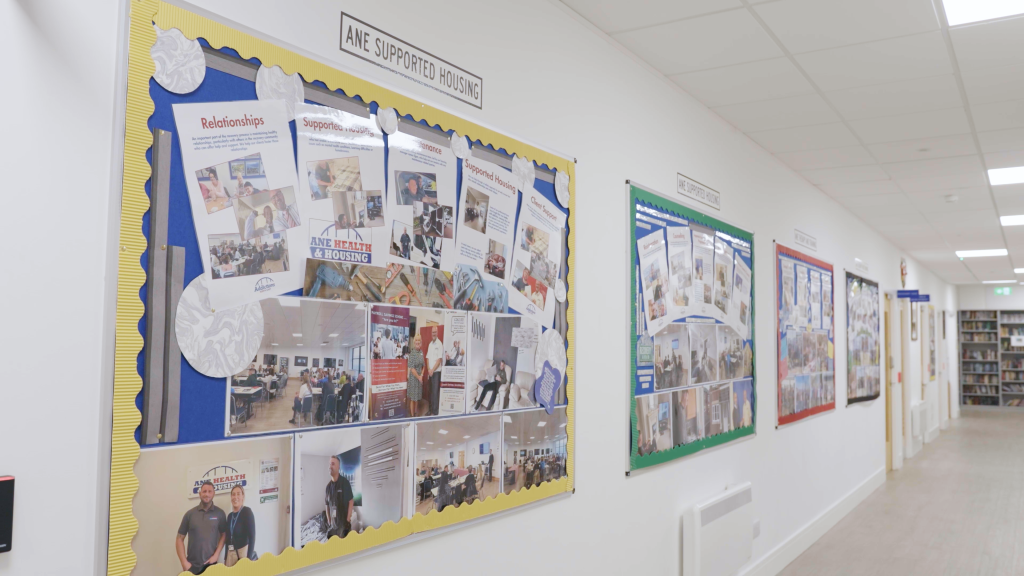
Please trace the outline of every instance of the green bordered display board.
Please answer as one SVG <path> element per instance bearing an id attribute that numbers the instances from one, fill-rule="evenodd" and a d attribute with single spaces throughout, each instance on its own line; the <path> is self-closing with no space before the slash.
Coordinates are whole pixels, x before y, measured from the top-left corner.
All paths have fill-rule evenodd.
<path id="1" fill-rule="evenodd" d="M 630 362 L 630 452 L 627 472 L 659 464 L 754 434 L 756 415 L 753 290 L 753 234 L 682 205 L 627 180 L 631 293 L 629 346 Z"/>

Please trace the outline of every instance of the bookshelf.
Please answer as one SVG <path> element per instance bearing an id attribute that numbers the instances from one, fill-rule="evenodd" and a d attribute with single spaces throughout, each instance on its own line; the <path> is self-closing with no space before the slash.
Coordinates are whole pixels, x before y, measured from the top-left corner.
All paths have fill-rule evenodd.
<path id="1" fill-rule="evenodd" d="M 970 311 L 959 311 L 959 343 L 961 370 L 961 404 L 968 406 L 1004 406 L 1024 408 L 1024 346 L 1012 346 L 1012 336 L 1024 336 L 1024 310 L 980 310 Z"/>

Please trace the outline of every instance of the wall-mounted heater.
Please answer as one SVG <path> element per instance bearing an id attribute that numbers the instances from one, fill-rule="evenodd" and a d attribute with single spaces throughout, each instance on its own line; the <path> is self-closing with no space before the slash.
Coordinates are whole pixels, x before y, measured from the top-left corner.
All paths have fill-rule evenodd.
<path id="1" fill-rule="evenodd" d="M 682 561 L 682 576 L 729 576 L 734 574 L 752 557 L 752 542 L 754 535 L 752 496 L 751 484 L 747 482 L 730 488 L 710 498 L 696 504 L 684 513 L 682 533 L 683 546 Z"/>

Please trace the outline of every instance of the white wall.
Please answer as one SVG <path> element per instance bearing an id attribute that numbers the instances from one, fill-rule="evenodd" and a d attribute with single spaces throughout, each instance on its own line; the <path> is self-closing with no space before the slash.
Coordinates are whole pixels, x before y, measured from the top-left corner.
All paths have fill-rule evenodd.
<path id="1" fill-rule="evenodd" d="M 548 0 L 531 0 L 515 5 L 462 0 L 374 3 L 322 0 L 287 6 L 268 0 L 203 0 L 200 4 L 330 62 L 517 137 L 578 158 L 576 229 L 577 381 L 576 456 L 577 492 L 573 497 L 385 552 L 391 572 L 419 571 L 424 557 L 445 546 L 458 547 L 468 564 L 495 566 L 498 572 L 513 573 L 517 565 L 493 565 L 495 541 L 520 549 L 556 550 L 544 556 L 546 569 L 571 572 L 668 574 L 678 571 L 679 515 L 687 505 L 734 482 L 753 480 L 755 513 L 762 525 L 750 566 L 771 573 L 810 542 L 800 538 L 808 526 L 863 485 L 872 486 L 884 477 L 884 403 L 877 401 L 845 408 L 845 355 L 837 354 L 837 410 L 781 430 L 774 429 L 773 239 L 791 245 L 795 226 L 819 239 L 818 257 L 844 268 L 860 257 L 885 291 L 898 288 L 900 251 L 711 112 L 641 67 Z M 53 168 L 54 134 L 67 143 L 90 142 L 62 158 L 61 171 L 75 175 L 75 192 L 56 190 L 66 209 L 45 215 L 50 228 L 73 231 L 75 258 L 60 258 L 61 275 L 74 278 L 74 290 L 47 280 L 55 260 L 42 257 L 38 242 L 15 243 L 8 247 L 6 264 L 20 284 L 3 283 L 5 324 L 13 326 L 0 341 L 13 362 L 9 374 L 15 382 L 30 382 L 33 367 L 53 360 L 34 343 L 59 332 L 67 346 L 62 361 L 76 368 L 77 401 L 49 405 L 46 419 L 29 409 L 39 398 L 30 386 L 6 386 L 0 404 L 0 437 L 30 439 L 5 446 L 2 467 L 19 478 L 14 553 L 0 555 L 0 574 L 80 573 L 97 558 L 91 535 L 104 543 L 103 500 L 51 498 L 67 488 L 64 477 L 39 463 L 39 454 L 62 445 L 61 469 L 74 470 L 78 494 L 100 494 L 109 417 L 112 315 L 108 300 L 115 242 L 109 242 L 111 193 L 120 183 L 110 179 L 113 134 L 121 134 L 114 115 L 119 3 L 34 0 L 4 4 L 0 11 L 0 35 L 17 88 L 2 91 L 2 149 L 11 190 L 36 190 Z M 756 438 L 626 477 L 622 474 L 629 418 L 621 384 L 627 379 L 627 354 L 620 336 L 625 332 L 627 233 L 622 219 L 626 178 L 669 192 L 679 171 L 724 193 L 721 217 L 755 233 L 758 422 Z M 339 10 L 346 11 L 484 77 L 487 94 L 483 111 L 472 108 L 338 52 Z M 8 212 L 27 216 L 8 220 L 8 237 L 38 237 L 38 193 L 7 196 Z M 930 294 L 943 309 L 955 309 L 955 292 L 909 258 L 908 286 Z M 377 570 L 382 556 L 372 555 L 342 567 L 324 568 L 322 574 Z M 60 516 L 64 532 L 87 537 L 66 539 L 54 555 L 50 519 Z M 837 347 L 844 351 L 845 298 L 836 290 Z M 75 97 L 38 86 L 52 86 L 55 78 L 75 85 Z M 639 531 L 607 530 L 608 525 L 647 526 Z"/>

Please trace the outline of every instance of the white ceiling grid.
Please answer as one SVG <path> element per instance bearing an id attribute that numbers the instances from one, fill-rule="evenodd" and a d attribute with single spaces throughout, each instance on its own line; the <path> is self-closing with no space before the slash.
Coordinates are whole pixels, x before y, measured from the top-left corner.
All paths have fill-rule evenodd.
<path id="1" fill-rule="evenodd" d="M 1024 268 L 1024 230 L 1000 227 L 999 215 L 1024 214 L 1024 185 L 990 187 L 985 170 L 1024 165 L 1024 15 L 949 28 L 941 0 L 691 0 L 683 3 L 675 0 L 562 0 L 566 5 L 741 131 L 949 283 L 1014 279 L 1014 264 Z M 1010 256 L 959 260 L 953 251 L 1007 247 Z"/>

